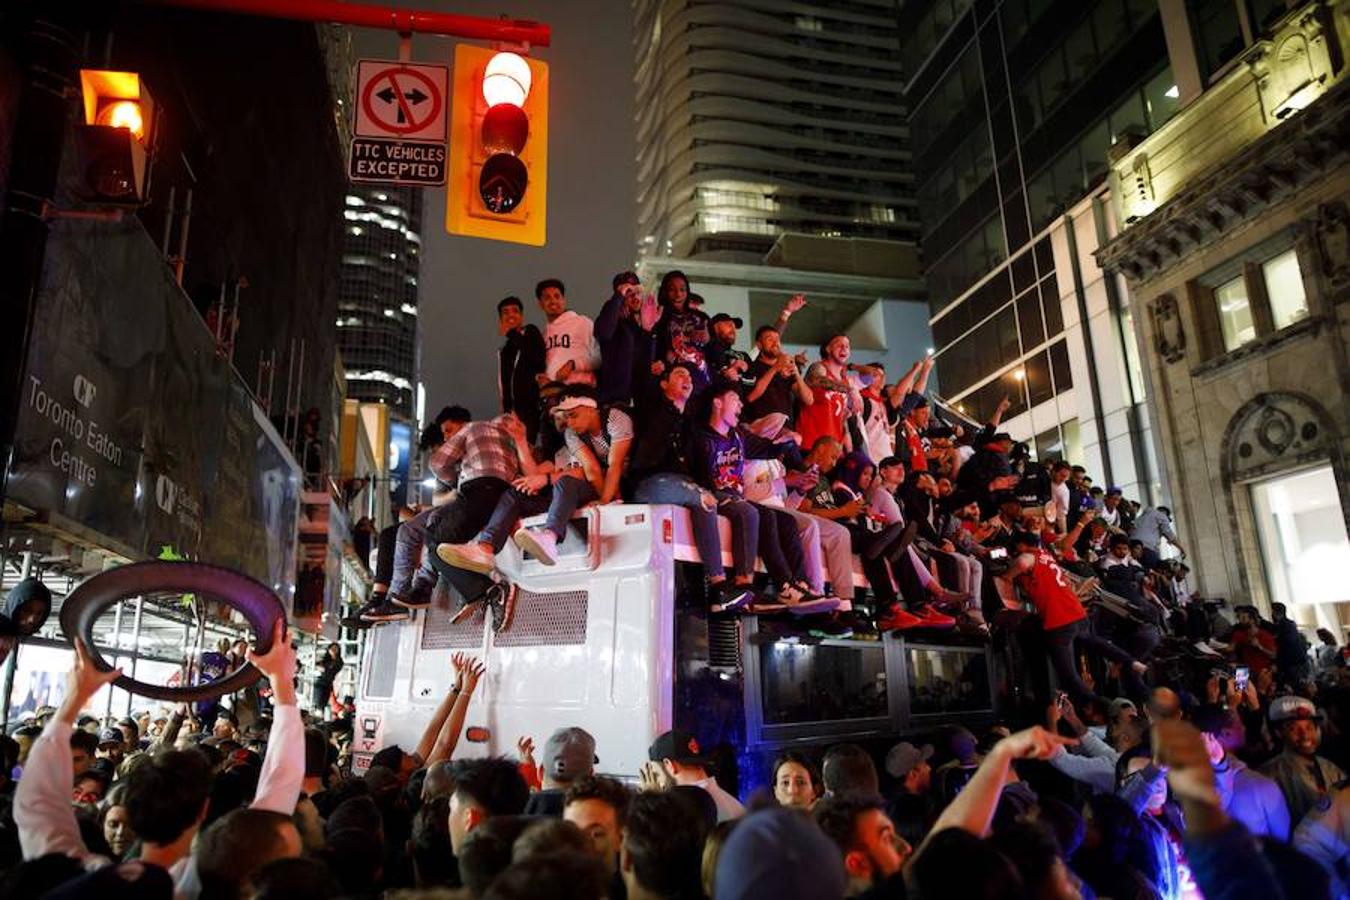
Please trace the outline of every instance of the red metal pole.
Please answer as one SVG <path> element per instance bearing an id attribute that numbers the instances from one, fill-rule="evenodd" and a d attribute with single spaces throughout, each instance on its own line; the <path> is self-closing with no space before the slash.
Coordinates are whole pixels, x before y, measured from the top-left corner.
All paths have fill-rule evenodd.
<path id="1" fill-rule="evenodd" d="M 340 2 L 336 0 L 140 0 L 146 4 L 284 19 L 334 23 L 391 30 L 401 33 L 422 33 L 461 37 L 469 39 L 538 46 L 550 46 L 550 30 L 548 25 L 528 20 L 500 19 L 403 9 L 366 4 Z"/>

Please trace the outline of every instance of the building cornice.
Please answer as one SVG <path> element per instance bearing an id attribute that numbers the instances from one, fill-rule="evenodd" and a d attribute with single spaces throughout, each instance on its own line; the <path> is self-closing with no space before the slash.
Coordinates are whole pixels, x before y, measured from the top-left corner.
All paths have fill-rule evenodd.
<path id="1" fill-rule="evenodd" d="M 1311 105 L 1183 187 L 1154 212 L 1134 223 L 1095 253 L 1102 269 L 1123 274 L 1133 283 L 1143 283 L 1183 259 L 1214 244 L 1270 206 L 1333 173 L 1350 161 L 1350 80 L 1336 85 Z"/>

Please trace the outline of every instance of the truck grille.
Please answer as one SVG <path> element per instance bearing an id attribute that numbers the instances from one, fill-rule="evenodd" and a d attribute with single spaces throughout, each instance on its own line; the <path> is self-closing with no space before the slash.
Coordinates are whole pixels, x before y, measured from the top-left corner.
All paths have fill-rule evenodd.
<path id="1" fill-rule="evenodd" d="M 520 589 L 512 623 L 508 629 L 494 637 L 494 645 L 501 647 L 517 647 L 547 645 L 569 645 L 586 643 L 588 609 L 588 593 L 584 591 L 537 593 Z"/>
<path id="2" fill-rule="evenodd" d="M 453 590 L 447 591 L 443 580 L 438 586 L 433 596 L 432 605 L 425 611 L 420 650 L 479 648 L 482 644 L 485 613 L 485 605 L 479 604 L 477 610 L 465 621 L 457 625 L 451 624 L 450 619 L 459 606 L 459 593 Z"/>
<path id="3" fill-rule="evenodd" d="M 741 620 L 733 618 L 708 619 L 708 644 L 709 666 L 739 669 L 741 664 Z"/>

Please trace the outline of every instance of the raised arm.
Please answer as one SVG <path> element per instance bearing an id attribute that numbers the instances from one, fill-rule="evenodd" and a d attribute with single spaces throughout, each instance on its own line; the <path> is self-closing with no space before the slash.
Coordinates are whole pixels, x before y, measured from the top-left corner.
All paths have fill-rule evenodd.
<path id="1" fill-rule="evenodd" d="M 75 645 L 75 664 L 69 676 L 66 695 L 56 713 L 32 747 L 16 792 L 13 814 L 24 859 L 33 859 L 51 853 L 59 853 L 80 860 L 91 855 L 81 837 L 71 800 L 71 793 L 74 779 L 70 743 L 71 734 L 80 712 L 103 686 L 110 683 L 122 674 L 120 669 L 104 672 L 99 671 L 82 639 L 77 638 Z"/>
<path id="2" fill-rule="evenodd" d="M 754 385 L 749 391 L 746 396 L 746 402 L 751 403 L 755 402 L 763 395 L 779 372 L 778 366 L 774 365 L 767 368 L 757 379 Z"/>
<path id="3" fill-rule="evenodd" d="M 423 732 L 416 747 L 415 754 L 423 765 L 430 765 L 430 756 L 437 737 L 450 714 L 458 697 L 463 691 L 465 654 L 457 652 L 452 655 L 452 665 L 455 673 L 455 677 L 451 688 L 438 706 Z"/>
<path id="4" fill-rule="evenodd" d="M 885 390 L 892 405 L 898 406 L 902 399 L 913 390 L 914 382 L 922 365 L 922 361 L 916 361 L 895 384 Z"/>
<path id="5" fill-rule="evenodd" d="M 781 335 L 786 328 L 789 320 L 793 314 L 798 311 L 806 305 L 806 298 L 804 294 L 795 294 L 788 299 L 781 310 L 775 323 L 775 327 Z"/>
<path id="6" fill-rule="evenodd" d="M 298 705 L 295 691 L 296 659 L 294 647 L 288 641 L 284 622 L 278 622 L 274 630 L 272 647 L 266 654 L 257 654 L 251 648 L 247 655 L 249 661 L 268 677 L 273 693 L 273 722 L 254 799 L 251 808 L 273 811 L 289 816 L 294 812 L 302 786 L 305 772 L 304 725 Z"/>
<path id="7" fill-rule="evenodd" d="M 1015 759 L 1047 759 L 1059 751 L 1060 747 L 1077 743 L 1074 739 L 1052 734 L 1044 728 L 1037 726 L 1008 736 L 997 743 L 982 762 L 972 778 L 940 815 L 930 832 L 930 836 L 949 828 L 960 828 L 978 837 L 987 835 L 1002 789 L 1006 783 L 1010 767 Z M 923 850 L 922 846 L 913 856 L 918 856 Z"/>
<path id="8" fill-rule="evenodd" d="M 1152 728 L 1153 756 L 1164 768 L 1172 794 L 1182 805 L 1186 831 L 1184 841 L 1186 855 L 1197 883 L 1206 898 L 1213 900 L 1276 900 L 1287 896 L 1256 841 L 1243 826 L 1231 820 L 1223 809 L 1215 785 L 1215 773 L 1201 735 L 1192 725 L 1184 721 L 1162 719 Z"/>
<path id="9" fill-rule="evenodd" d="M 927 383 L 933 368 L 935 359 L 933 356 L 926 356 L 921 362 L 919 372 L 912 391 L 917 394 L 922 395 L 926 392 Z"/>
<path id="10" fill-rule="evenodd" d="M 483 663 L 475 659 L 465 657 L 462 662 L 463 689 L 456 695 L 452 709 L 440 730 L 426 762 L 428 766 L 451 757 L 457 745 L 474 691 L 485 669 Z"/>

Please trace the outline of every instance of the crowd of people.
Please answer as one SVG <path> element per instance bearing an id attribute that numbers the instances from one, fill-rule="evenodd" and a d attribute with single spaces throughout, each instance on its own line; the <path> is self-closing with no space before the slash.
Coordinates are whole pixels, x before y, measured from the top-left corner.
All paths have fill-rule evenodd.
<path id="1" fill-rule="evenodd" d="M 571 516 L 588 503 L 665 503 L 687 508 L 705 576 L 699 615 L 763 615 L 828 638 L 961 631 L 966 642 L 990 642 L 1008 674 L 993 715 L 953 722 L 885 748 L 850 742 L 785 752 L 761 773 L 719 768 L 693 721 L 655 737 L 641 772 L 612 773 L 584 724 L 519 739 L 515 758 L 455 755 L 484 664 L 456 654 L 445 693 L 415 748 L 382 747 L 363 775 L 351 771 L 352 714 L 326 715 L 341 657 L 330 652 L 315 679 L 312 714 L 298 707 L 294 651 L 280 632 L 266 655 L 236 648 L 267 680 L 245 708 L 191 705 L 104 723 L 84 710 L 116 673 L 100 673 L 79 643 L 66 697 L 6 738 L 0 797 L 0 895 L 17 897 L 410 898 L 930 898 L 1350 898 L 1350 671 L 1345 650 L 1328 631 L 1315 654 L 1279 603 L 1270 614 L 1194 595 L 1168 509 L 1139 507 L 1067 461 L 1038 461 L 999 428 L 1006 403 L 982 426 L 943 416 L 926 395 L 932 359 L 920 360 L 891 384 L 881 364 L 854 364 L 847 336 L 829 337 L 812 363 L 783 351 L 782 336 L 806 298 L 792 297 L 775 324 L 758 328 L 753 357 L 735 348 L 740 319 L 705 313 L 683 274 L 670 272 L 653 294 L 625 271 L 595 321 L 569 309 L 562 283 L 546 279 L 535 288 L 546 329 L 525 323 L 525 303 L 511 296 L 498 304 L 500 411 L 485 420 L 448 406 L 425 435 L 430 467 L 445 488 L 429 509 L 406 508 L 378 537 L 377 595 L 349 624 L 369 626 L 405 620 L 430 604 L 438 579 L 448 581 L 460 621 L 483 609 L 498 632 L 510 628 L 518 589 L 496 566 L 508 543 L 547 567 L 567 552 Z M 723 563 L 718 517 L 731 526 L 730 566 Z"/>

